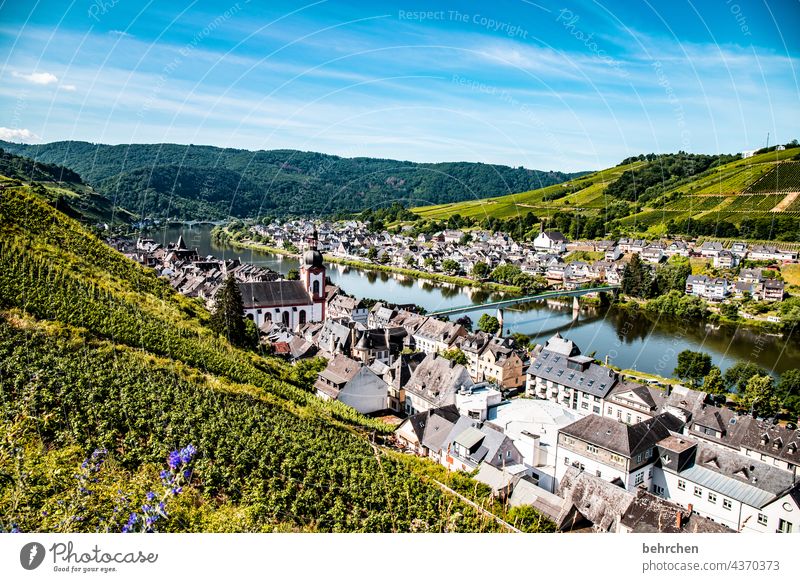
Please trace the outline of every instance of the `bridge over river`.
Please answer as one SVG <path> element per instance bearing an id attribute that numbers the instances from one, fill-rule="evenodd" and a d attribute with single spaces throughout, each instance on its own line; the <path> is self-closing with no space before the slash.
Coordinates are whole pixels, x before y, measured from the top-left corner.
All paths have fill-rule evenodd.
<path id="1" fill-rule="evenodd" d="M 605 292 L 613 292 L 619 289 L 619 285 L 607 285 L 600 287 L 593 287 L 570 290 L 562 290 L 550 291 L 532 295 L 478 304 L 473 304 L 454 307 L 428 313 L 431 316 L 449 316 L 467 313 L 473 311 L 493 308 L 497 310 L 497 318 L 500 324 L 501 334 L 503 330 L 503 312 L 506 308 L 535 301 L 567 297 L 574 297 L 573 308 L 577 314 L 579 308 L 578 297 L 589 294 Z"/>

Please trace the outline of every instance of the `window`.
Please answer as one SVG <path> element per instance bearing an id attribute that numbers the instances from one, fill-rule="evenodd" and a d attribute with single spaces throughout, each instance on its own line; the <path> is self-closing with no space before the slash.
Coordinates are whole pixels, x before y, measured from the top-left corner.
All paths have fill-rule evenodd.
<path id="1" fill-rule="evenodd" d="M 642 455 L 640 452 L 636 457 L 636 463 L 640 463 L 642 460 Z"/>
<path id="2" fill-rule="evenodd" d="M 758 523 L 765 526 L 768 525 L 768 518 L 766 514 L 759 513 L 758 516 Z"/>
<path id="3" fill-rule="evenodd" d="M 612 409 L 613 408 L 609 407 L 607 409 L 607 414 L 610 415 L 612 414 Z"/>
<path id="4" fill-rule="evenodd" d="M 793 528 L 792 523 L 787 521 L 783 519 L 779 519 L 779 524 L 778 533 L 791 533 Z"/>
<path id="5" fill-rule="evenodd" d="M 654 493 L 659 496 L 664 496 L 665 491 L 663 487 L 659 485 L 654 485 Z"/>
<path id="6" fill-rule="evenodd" d="M 588 410 L 589 406 L 588 402 L 583 401 L 581 405 L 582 409 L 584 409 Z"/>
<path id="7" fill-rule="evenodd" d="M 644 472 L 638 472 L 635 476 L 634 486 L 635 485 L 639 485 L 643 483 L 644 479 Z"/>
<path id="8" fill-rule="evenodd" d="M 632 414 L 628 413 L 626 415 L 626 423 L 630 424 L 631 422 L 631 415 Z"/>
<path id="9" fill-rule="evenodd" d="M 306 323 L 307 317 L 306 312 L 307 311 L 303 310 L 299 312 L 299 322 L 301 325 Z"/>
<path id="10" fill-rule="evenodd" d="M 694 489 L 694 496 L 698 497 L 702 497 L 702 488 L 697 486 L 695 486 Z"/>
<path id="11" fill-rule="evenodd" d="M 647 475 L 648 479 L 651 479 L 652 477 L 652 467 L 648 469 L 648 473 Z"/>
<path id="12" fill-rule="evenodd" d="M 617 419 L 620 420 L 621 420 L 622 416 L 622 411 L 618 409 L 617 412 Z"/>
<path id="13" fill-rule="evenodd" d="M 708 495 L 708 501 L 711 503 L 715 504 L 717 500 L 717 497 L 715 493 L 711 492 L 709 492 Z"/>
<path id="14" fill-rule="evenodd" d="M 601 412 L 601 408 L 598 406 L 594 406 L 593 409 L 593 413 L 598 414 L 598 416 Z"/>
<path id="15" fill-rule="evenodd" d="M 731 501 L 727 499 L 723 499 L 723 508 L 727 510 L 731 510 L 732 508 L 732 503 Z"/>
<path id="16" fill-rule="evenodd" d="M 614 462 L 618 464 L 624 464 L 624 460 L 622 456 L 616 454 L 612 454 L 611 457 L 612 462 Z"/>
<path id="17" fill-rule="evenodd" d="M 596 453 L 598 452 L 598 448 L 594 445 L 590 444 L 587 444 L 586 451 L 592 453 Z"/>
<path id="18" fill-rule="evenodd" d="M 596 470 L 596 475 L 599 479 L 602 475 L 600 470 Z"/>
<path id="19" fill-rule="evenodd" d="M 568 457 L 564 457 L 564 464 L 569 466 L 570 462 Z"/>
<path id="20" fill-rule="evenodd" d="M 686 486 L 686 484 L 684 480 L 680 480 L 679 478 L 677 485 L 678 489 L 681 490 L 685 490 Z"/>
<path id="21" fill-rule="evenodd" d="M 652 449 L 647 449 L 645 452 L 645 458 L 647 459 L 651 458 L 652 454 Z"/>

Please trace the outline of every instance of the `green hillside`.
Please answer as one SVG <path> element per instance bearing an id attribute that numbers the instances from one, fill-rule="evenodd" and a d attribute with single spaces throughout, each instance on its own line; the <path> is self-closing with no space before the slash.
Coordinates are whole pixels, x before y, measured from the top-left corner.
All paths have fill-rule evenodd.
<path id="1" fill-rule="evenodd" d="M 0 187 L 8 187 L 26 184 L 31 186 L 32 192 L 69 216 L 93 224 L 102 222 L 106 223 L 123 222 L 129 221 L 132 215 L 123 209 L 117 208 L 105 197 L 83 182 L 82 178 L 76 172 L 56 164 L 40 163 L 28 158 L 10 153 L 0 148 Z"/>
<path id="2" fill-rule="evenodd" d="M 310 391 L 314 368 L 296 368 L 253 352 L 234 348 L 208 328 L 209 315 L 201 304 L 179 295 L 152 272 L 121 256 L 74 221 L 36 197 L 28 187 L 8 186 L 0 199 L 0 433 L 0 531 L 120 531 L 133 518 L 154 511 L 151 498 L 168 500 L 158 531 L 493 531 L 502 528 L 491 515 L 480 513 L 436 485 L 438 479 L 496 512 L 485 488 L 430 462 L 395 454 L 375 444 L 392 429 L 339 404 L 322 402 Z M 167 454 L 191 444 L 198 450 L 190 472 L 167 470 Z M 174 475 L 187 482 L 164 493 L 164 482 Z M 547 525 L 529 522 L 517 524 L 531 530 Z"/>
<path id="3" fill-rule="evenodd" d="M 70 141 L 28 145 L 0 141 L 0 148 L 47 163 L 60 164 L 78 173 L 85 181 L 118 205 L 144 216 L 165 216 L 194 219 L 209 219 L 271 215 L 326 215 L 382 207 L 398 201 L 408 206 L 424 203 L 443 203 L 488 196 L 493 193 L 519 191 L 555 184 L 571 178 L 571 174 L 466 162 L 428 164 L 375 158 L 346 158 L 318 153 L 289 150 L 252 151 L 208 146 L 160 144 L 109 145 Z"/>
<path id="4" fill-rule="evenodd" d="M 668 231 L 710 235 L 714 234 L 760 238 L 772 238 L 768 229 L 763 228 L 762 221 L 778 222 L 782 235 L 800 214 L 800 201 L 793 192 L 800 191 L 800 165 L 797 147 L 780 151 L 769 151 L 745 159 L 729 156 L 709 165 L 708 156 L 689 156 L 676 168 L 670 167 L 681 155 L 660 156 L 651 160 L 630 159 L 620 165 L 557 185 L 516 194 L 458 203 L 413 208 L 413 212 L 424 219 L 443 220 L 455 215 L 483 220 L 488 217 L 506 219 L 531 212 L 538 218 L 558 221 L 565 214 L 589 220 L 599 219 L 604 224 L 606 233 L 639 233 L 660 234 Z"/>

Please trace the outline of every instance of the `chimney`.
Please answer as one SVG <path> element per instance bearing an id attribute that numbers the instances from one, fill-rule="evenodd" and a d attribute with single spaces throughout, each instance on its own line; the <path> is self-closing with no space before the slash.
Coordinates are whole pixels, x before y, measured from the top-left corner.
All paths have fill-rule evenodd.
<path id="1" fill-rule="evenodd" d="M 687 507 L 687 510 L 689 514 L 693 513 L 693 504 L 689 503 Z"/>
<path id="2" fill-rule="evenodd" d="M 681 510 L 678 510 L 676 514 L 676 528 L 680 530 L 682 527 L 682 521 L 683 515 Z"/>

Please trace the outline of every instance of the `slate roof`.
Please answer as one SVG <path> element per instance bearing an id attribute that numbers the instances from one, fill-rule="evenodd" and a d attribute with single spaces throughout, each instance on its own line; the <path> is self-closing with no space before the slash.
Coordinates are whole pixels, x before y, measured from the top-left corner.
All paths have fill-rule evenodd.
<path id="1" fill-rule="evenodd" d="M 430 354 L 422 362 L 417 365 L 406 386 L 406 391 L 417 394 L 431 402 L 435 402 L 445 395 L 456 391 L 462 386 L 470 387 L 474 384 L 464 366 L 460 364 L 456 364 L 449 360 L 439 357 L 435 354 Z"/>
<path id="2" fill-rule="evenodd" d="M 419 442 L 423 443 L 426 428 L 431 425 L 433 433 L 438 433 L 440 428 L 449 425 L 444 433 L 444 438 L 458 419 L 460 415 L 455 405 L 448 405 L 443 407 L 431 409 L 408 417 L 407 419 Z"/>
<path id="3" fill-rule="evenodd" d="M 272 307 L 278 307 L 296 305 L 307 305 L 312 303 L 311 299 L 302 282 L 281 280 L 279 281 L 266 281 L 238 283 L 243 302 L 245 308 Z"/>
<path id="4" fill-rule="evenodd" d="M 470 452 L 466 460 L 476 465 L 484 461 L 494 465 L 496 462 L 495 457 L 501 446 L 508 437 L 502 432 L 488 425 L 479 428 L 477 421 L 461 415 L 440 448 L 449 450 L 453 453 L 451 445 L 456 442 L 468 448 Z M 470 447 L 464 443 L 471 443 Z"/>
<path id="5" fill-rule="evenodd" d="M 516 507 L 524 505 L 530 505 L 555 522 L 561 512 L 564 500 L 556 495 L 545 490 L 534 483 L 530 477 L 522 477 L 515 486 L 509 498 L 509 502 L 512 507 Z"/>
<path id="6" fill-rule="evenodd" d="M 430 316 L 414 334 L 424 338 L 439 342 L 443 342 L 449 344 L 453 342 L 459 335 L 463 335 L 464 327 L 453 322 L 439 320 Z"/>
<path id="7" fill-rule="evenodd" d="M 632 533 L 735 533 L 733 530 L 724 525 L 693 513 L 687 512 L 685 508 L 649 493 L 643 489 L 638 489 L 636 497 L 621 516 L 621 525 L 630 529 Z M 680 513 L 680 527 L 678 519 Z"/>
<path id="8" fill-rule="evenodd" d="M 616 531 L 616 524 L 620 517 L 630 505 L 635 498 L 634 494 L 621 487 L 573 467 L 569 467 L 559 483 L 557 495 L 565 500 L 556 523 L 560 530 L 571 529 L 572 523 L 573 509 L 593 524 L 594 529 L 601 531 Z"/>
<path id="9" fill-rule="evenodd" d="M 756 451 L 775 457 L 796 465 L 800 465 L 800 430 L 791 430 L 779 425 L 775 425 L 768 421 L 761 421 L 749 416 L 739 418 L 738 425 L 738 445 Z"/>
<path id="10" fill-rule="evenodd" d="M 628 425 L 611 418 L 592 414 L 581 419 L 572 424 L 560 429 L 561 433 L 630 458 L 652 447 L 659 441 L 669 436 L 671 431 L 679 431 L 683 425 L 681 420 L 668 413 L 664 413 L 633 425 Z"/>
<path id="11" fill-rule="evenodd" d="M 618 374 L 610 369 L 593 362 L 586 364 L 587 360 L 579 355 L 568 357 L 560 353 L 551 351 L 547 346 L 532 362 L 526 373 L 530 375 L 554 382 L 601 398 L 605 398 L 618 380 Z M 574 369 L 569 366 L 570 362 L 574 364 L 584 364 L 585 370 Z"/>
<path id="12" fill-rule="evenodd" d="M 795 484 L 795 477 L 791 472 L 740 454 L 726 448 L 717 446 L 689 437 L 681 437 L 692 441 L 696 448 L 693 461 L 676 473 L 681 477 L 720 494 L 754 507 L 761 508 L 793 489 Z M 663 468 L 667 471 L 676 472 L 667 467 Z"/>

